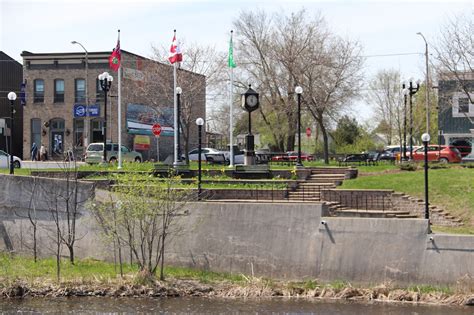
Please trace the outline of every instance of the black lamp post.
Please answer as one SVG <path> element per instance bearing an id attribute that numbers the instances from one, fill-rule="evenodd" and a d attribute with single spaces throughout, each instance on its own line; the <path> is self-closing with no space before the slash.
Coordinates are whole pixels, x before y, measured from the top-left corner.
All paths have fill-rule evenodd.
<path id="1" fill-rule="evenodd" d="M 428 133 L 424 133 L 421 138 L 424 146 L 424 171 L 425 191 L 425 219 L 429 219 L 429 209 L 428 188 L 428 145 L 430 140 L 430 136 Z"/>
<path id="2" fill-rule="evenodd" d="M 254 137 L 251 131 L 251 112 L 259 108 L 259 95 L 256 91 L 251 88 L 251 85 L 249 85 L 249 89 L 242 95 L 242 107 L 249 113 L 248 128 L 248 133 L 246 136 L 246 146 L 244 160 L 244 165 L 254 165 L 255 163 L 254 138 Z"/>
<path id="3" fill-rule="evenodd" d="M 178 123 L 177 130 L 177 148 L 178 156 L 176 160 L 179 162 L 181 161 L 181 156 L 180 137 L 181 126 L 180 113 L 180 96 L 182 92 L 182 90 L 180 87 L 176 87 L 177 101 L 177 119 Z"/>
<path id="4" fill-rule="evenodd" d="M 402 156 L 404 161 L 408 160 L 407 159 L 407 154 L 406 156 L 407 150 L 406 136 L 407 122 L 407 101 L 408 89 L 406 89 L 406 85 L 404 82 L 402 85 L 402 89 L 404 100 L 404 113 L 403 132 L 403 154 Z"/>
<path id="5" fill-rule="evenodd" d="M 410 119 L 410 159 L 413 159 L 412 155 L 413 153 L 413 103 L 412 96 L 416 94 L 419 89 L 420 84 L 418 83 L 420 82 L 413 82 L 413 79 L 410 79 L 409 84 L 408 90 L 409 96 Z"/>
<path id="6" fill-rule="evenodd" d="M 297 94 L 298 112 L 298 153 L 297 162 L 296 166 L 301 167 L 303 166 L 301 159 L 301 95 L 303 91 L 302 87 L 298 85 L 295 89 L 295 93 Z"/>
<path id="7" fill-rule="evenodd" d="M 14 168 L 13 147 L 13 140 L 12 142 L 13 136 L 14 116 L 14 101 L 15 101 L 17 97 L 16 93 L 12 92 L 8 92 L 8 98 L 10 101 L 11 114 L 10 125 L 10 137 L 9 142 L 10 166 L 10 174 L 13 175 L 14 173 Z"/>
<path id="8" fill-rule="evenodd" d="M 106 141 L 107 135 L 106 137 L 107 131 L 107 95 L 110 90 L 113 79 L 113 78 L 108 72 L 104 72 L 98 76 L 102 90 L 104 91 L 104 117 L 103 134 L 104 138 L 103 143 L 103 162 L 107 164 L 107 158 Z"/>
<path id="9" fill-rule="evenodd" d="M 198 200 L 200 200 L 201 196 L 201 161 L 202 141 L 202 127 L 205 121 L 201 118 L 197 118 L 196 120 L 196 124 L 198 127 Z"/>

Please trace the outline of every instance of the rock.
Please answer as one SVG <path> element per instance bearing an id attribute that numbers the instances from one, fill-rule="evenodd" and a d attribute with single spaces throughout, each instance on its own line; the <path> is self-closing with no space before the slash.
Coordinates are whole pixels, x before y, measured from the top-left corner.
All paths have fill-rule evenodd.
<path id="1" fill-rule="evenodd" d="M 465 300 L 464 305 L 469 306 L 474 306 L 474 296 L 471 296 L 469 297 Z"/>

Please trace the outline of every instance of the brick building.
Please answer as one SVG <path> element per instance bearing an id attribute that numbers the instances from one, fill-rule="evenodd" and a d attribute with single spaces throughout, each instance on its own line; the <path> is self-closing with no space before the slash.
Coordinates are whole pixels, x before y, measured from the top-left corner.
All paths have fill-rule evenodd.
<path id="1" fill-rule="evenodd" d="M 23 116 L 24 121 L 23 142 L 23 157 L 30 158 L 29 148 L 34 141 L 39 146 L 44 145 L 51 159 L 62 159 L 66 150 L 73 149 L 77 157 L 82 157 L 88 143 L 103 142 L 104 102 L 104 94 L 100 87 L 98 75 L 106 71 L 114 77 L 107 101 L 107 142 L 118 143 L 118 74 L 109 69 L 108 60 L 111 52 L 89 52 L 87 58 L 84 53 L 33 53 L 25 51 L 22 53 L 24 70 L 24 77 L 28 83 L 26 89 L 26 106 Z M 156 62 L 138 55 L 122 50 L 121 110 L 122 144 L 131 149 L 140 150 L 145 160 L 156 159 L 158 150 L 161 161 L 173 153 L 173 85 L 172 66 Z M 197 128 L 193 122 L 198 117 L 205 117 L 205 76 L 178 69 L 178 83 L 182 88 L 181 103 L 185 110 L 180 114 L 182 134 L 181 141 L 182 153 L 185 145 L 193 147 L 197 144 Z M 150 127 L 155 123 L 159 123 L 164 128 L 159 140 L 159 151 Z"/>
<path id="2" fill-rule="evenodd" d="M 462 73 L 462 81 L 450 74 L 443 74 L 438 84 L 439 91 L 438 108 L 438 124 L 440 143 L 445 144 L 461 146 L 467 152 L 469 152 L 474 141 L 474 105 L 470 100 L 467 93 L 469 93 L 471 100 L 474 98 L 474 73 Z"/>
<path id="3" fill-rule="evenodd" d="M 12 91 L 17 94 L 17 98 L 14 102 L 14 123 L 12 145 L 13 154 L 22 158 L 23 112 L 23 107 L 21 103 L 20 87 L 22 82 L 23 68 L 21 64 L 0 50 L 0 132 L 0 150 L 7 152 L 9 151 L 9 143 L 11 107 L 10 102 L 7 97 L 8 93 Z"/>

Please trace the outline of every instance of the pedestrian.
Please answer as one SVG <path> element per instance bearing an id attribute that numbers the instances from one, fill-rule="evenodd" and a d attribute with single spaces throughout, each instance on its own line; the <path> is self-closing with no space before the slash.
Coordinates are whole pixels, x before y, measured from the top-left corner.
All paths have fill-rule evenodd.
<path id="1" fill-rule="evenodd" d="M 35 142 L 33 142 L 31 150 L 31 160 L 33 161 L 37 161 L 38 148 Z"/>
<path id="2" fill-rule="evenodd" d="M 44 146 L 45 145 L 41 145 L 40 150 L 40 159 L 41 161 L 45 161 L 46 159 L 46 150 Z"/>

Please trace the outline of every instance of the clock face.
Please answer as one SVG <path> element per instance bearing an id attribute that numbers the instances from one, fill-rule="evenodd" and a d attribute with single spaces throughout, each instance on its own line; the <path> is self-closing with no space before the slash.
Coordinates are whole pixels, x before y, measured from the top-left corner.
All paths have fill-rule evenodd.
<path id="1" fill-rule="evenodd" d="M 249 95 L 246 100 L 248 106 L 253 107 L 257 105 L 258 100 L 256 95 Z"/>

